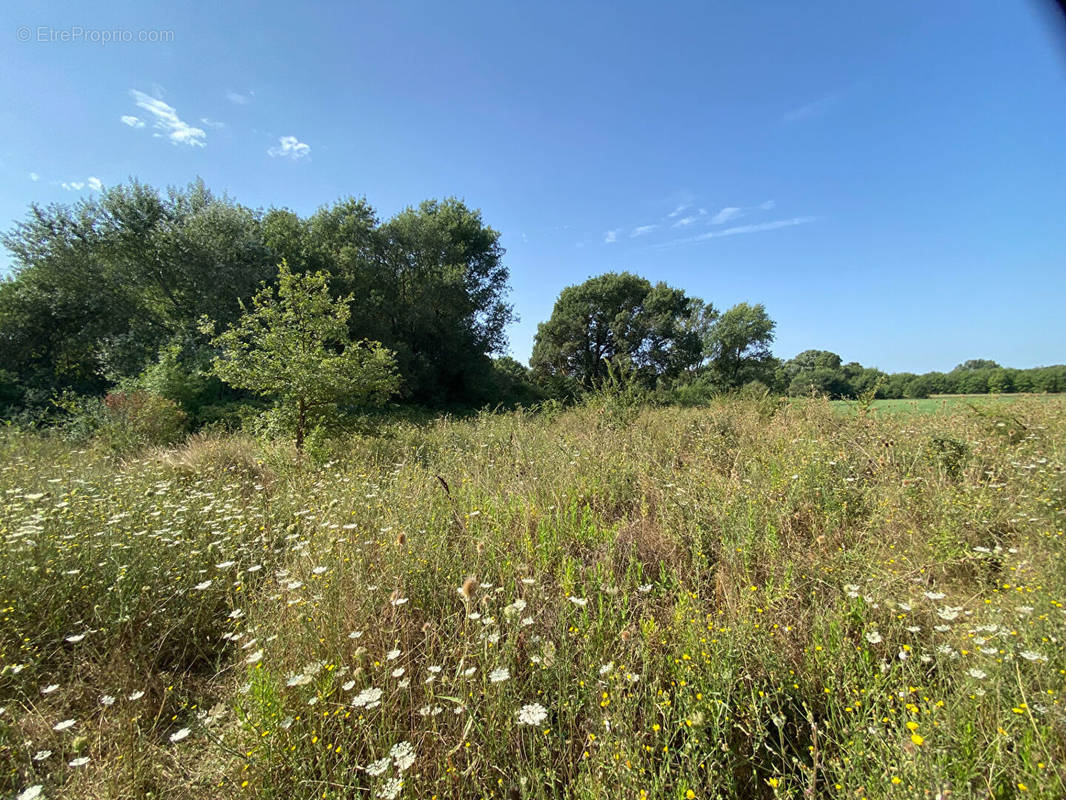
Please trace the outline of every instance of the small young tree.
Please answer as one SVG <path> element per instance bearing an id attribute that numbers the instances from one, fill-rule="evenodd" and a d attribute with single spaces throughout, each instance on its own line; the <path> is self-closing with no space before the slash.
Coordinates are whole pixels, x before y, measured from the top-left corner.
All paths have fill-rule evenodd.
<path id="1" fill-rule="evenodd" d="M 221 380 L 233 386 L 276 398 L 278 403 L 296 410 L 295 445 L 302 452 L 310 411 L 319 413 L 341 402 L 357 404 L 381 404 L 398 389 L 399 381 L 393 353 L 374 341 L 349 342 L 347 325 L 351 296 L 334 300 L 329 293 L 326 273 L 293 274 L 284 260 L 279 266 L 277 295 L 272 287 L 263 285 L 239 320 L 212 340 L 222 353 L 213 360 L 213 371 Z M 204 333 L 214 333 L 211 322 L 203 326 Z"/>

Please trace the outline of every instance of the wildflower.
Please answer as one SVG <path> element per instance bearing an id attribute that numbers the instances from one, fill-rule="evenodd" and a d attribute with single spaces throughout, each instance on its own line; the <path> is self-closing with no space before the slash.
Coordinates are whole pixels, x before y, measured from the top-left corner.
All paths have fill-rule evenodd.
<path id="1" fill-rule="evenodd" d="M 264 651 L 260 649 L 255 652 L 251 654 L 245 659 L 246 663 L 250 665 L 258 663 L 263 657 Z"/>
<path id="2" fill-rule="evenodd" d="M 400 606 L 409 602 L 409 599 L 405 597 L 397 597 L 389 601 L 391 605 L 396 606 Z"/>
<path id="3" fill-rule="evenodd" d="M 351 691 L 355 687 L 356 683 L 354 680 L 346 682 L 341 686 L 342 690 L 346 692 Z"/>
<path id="4" fill-rule="evenodd" d="M 403 779 L 399 777 L 395 777 L 388 780 L 381 788 L 379 795 L 384 800 L 394 800 L 399 794 L 403 787 Z"/>
<path id="5" fill-rule="evenodd" d="M 287 687 L 291 687 L 307 685 L 311 682 L 312 678 L 310 675 L 304 674 L 299 674 L 291 675 L 287 678 L 286 685 Z"/>
<path id="6" fill-rule="evenodd" d="M 51 694 L 60 688 L 59 684 L 51 684 L 40 689 L 40 693 L 43 695 Z"/>
<path id="7" fill-rule="evenodd" d="M 83 766 L 88 763 L 91 759 L 88 757 L 78 757 L 67 763 L 70 768 L 77 768 Z"/>
<path id="8" fill-rule="evenodd" d="M 937 615 L 946 621 L 954 621 L 959 615 L 962 608 L 946 606 L 937 610 Z"/>
<path id="9" fill-rule="evenodd" d="M 650 592 L 652 588 L 652 584 L 643 584 L 638 587 L 638 592 L 642 593 L 646 593 Z"/>
<path id="10" fill-rule="evenodd" d="M 1046 661 L 1047 657 L 1038 652 L 1030 650 L 1024 650 L 1019 653 L 1019 655 L 1029 661 Z"/>
<path id="11" fill-rule="evenodd" d="M 398 770 L 402 772 L 408 769 L 415 763 L 416 757 L 413 745 L 407 741 L 394 745 L 390 750 L 389 754 Z"/>
<path id="12" fill-rule="evenodd" d="M 366 772 L 372 776 L 379 776 L 385 772 L 389 767 L 391 763 L 391 759 L 387 757 L 373 762 L 366 767 Z"/>
<path id="13" fill-rule="evenodd" d="M 927 591 L 924 596 L 931 601 L 936 601 L 944 599 L 946 596 L 946 594 L 939 592 L 935 592 Z"/>
<path id="14" fill-rule="evenodd" d="M 395 678 L 401 678 L 405 672 L 405 668 L 400 667 L 395 669 L 391 672 L 391 676 Z"/>
<path id="15" fill-rule="evenodd" d="M 865 637 L 867 641 L 871 644 L 878 644 L 883 640 L 881 634 L 876 630 L 873 630 L 866 632 Z"/>
<path id="16" fill-rule="evenodd" d="M 189 728 L 182 728 L 170 736 L 169 739 L 172 743 L 176 743 L 181 741 L 185 739 L 190 735 L 191 731 Z"/>
<path id="17" fill-rule="evenodd" d="M 919 746 L 923 745 L 924 741 L 924 737 L 917 733 L 912 733 L 910 738 L 914 745 Z"/>
<path id="18" fill-rule="evenodd" d="M 42 761 L 48 758 L 52 755 L 52 750 L 40 750 L 35 753 L 32 757 L 34 761 Z"/>
<path id="19" fill-rule="evenodd" d="M 390 660 L 389 661 L 397 659 L 401 654 L 401 650 L 397 649 L 393 649 L 386 653 L 386 660 Z"/>
<path id="20" fill-rule="evenodd" d="M 547 709 L 539 703 L 525 704 L 517 713 L 519 725 L 536 726 L 542 723 L 547 717 Z"/>
<path id="21" fill-rule="evenodd" d="M 73 719 L 68 719 L 57 723 L 54 727 L 53 725 L 53 730 L 59 732 L 64 731 L 74 726 L 77 722 Z"/>
<path id="22" fill-rule="evenodd" d="M 69 643 L 77 643 L 83 640 L 87 635 L 83 633 L 84 634 L 79 634 L 73 635 L 66 637 L 65 641 Z"/>
<path id="23" fill-rule="evenodd" d="M 968 674 L 972 677 L 981 680 L 985 679 L 988 675 L 984 671 L 977 668 L 972 668 L 968 670 Z"/>
<path id="24" fill-rule="evenodd" d="M 37 784 L 29 787 L 18 795 L 17 794 L 16 800 L 36 800 L 43 796 L 43 784 Z"/>
<path id="25" fill-rule="evenodd" d="M 136 691 L 128 695 L 127 699 L 132 702 L 140 699 L 145 696 L 145 691 Z"/>
<path id="26" fill-rule="evenodd" d="M 208 589 L 213 584 L 213 580 L 209 579 L 194 586 L 194 590 L 201 591 Z"/>
<path id="27" fill-rule="evenodd" d="M 490 682 L 495 683 L 501 683 L 507 681 L 510 677 L 509 669 L 505 667 L 499 667 L 492 670 L 489 675 Z"/>
<path id="28" fill-rule="evenodd" d="M 101 705 L 108 706 L 113 705 L 116 701 L 116 697 L 109 695 L 103 695 L 100 700 Z"/>
<path id="29" fill-rule="evenodd" d="M 614 662 L 608 662 L 602 665 L 599 669 L 599 676 L 605 676 L 614 670 Z"/>
<path id="30" fill-rule="evenodd" d="M 353 698 L 351 705 L 354 707 L 363 707 L 371 709 L 379 705 L 383 692 L 381 689 L 372 687 L 362 691 Z"/>
<path id="31" fill-rule="evenodd" d="M 585 598 L 581 598 L 574 596 L 569 596 L 568 599 L 570 602 L 579 607 L 585 607 L 589 601 Z"/>
<path id="32" fill-rule="evenodd" d="M 348 638 L 353 639 L 358 639 L 363 635 L 363 631 L 353 631 L 349 633 Z"/>

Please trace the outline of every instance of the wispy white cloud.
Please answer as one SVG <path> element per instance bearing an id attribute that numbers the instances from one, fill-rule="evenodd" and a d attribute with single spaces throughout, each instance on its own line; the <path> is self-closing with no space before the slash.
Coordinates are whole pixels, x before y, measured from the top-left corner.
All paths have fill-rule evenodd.
<path id="1" fill-rule="evenodd" d="M 690 207 L 690 204 L 686 203 L 682 203 L 677 206 L 672 212 L 667 215 L 667 219 L 672 219 L 677 217 Z"/>
<path id="2" fill-rule="evenodd" d="M 163 101 L 137 90 L 130 90 L 130 94 L 134 99 L 137 106 L 150 114 L 153 119 L 153 127 L 162 132 L 155 135 L 167 138 L 175 145 L 180 144 L 189 146 L 204 147 L 206 142 L 206 133 L 203 129 L 192 126 L 181 119 L 174 108 Z"/>
<path id="3" fill-rule="evenodd" d="M 738 219 L 758 211 L 768 211 L 776 208 L 776 204 L 773 200 L 769 200 L 757 205 L 745 207 L 727 207 L 723 208 L 710 219 L 711 224 L 718 225 Z"/>
<path id="4" fill-rule="evenodd" d="M 101 191 L 103 187 L 102 181 L 98 178 L 94 176 L 90 176 L 87 180 L 88 185 L 91 190 L 96 191 Z"/>
<path id="5" fill-rule="evenodd" d="M 612 243 L 616 242 L 618 235 L 621 231 L 621 229 L 608 230 L 610 231 L 605 232 L 604 239 L 604 244 Z"/>
<path id="6" fill-rule="evenodd" d="M 708 232 L 689 237 L 674 240 L 658 245 L 662 247 L 704 241 L 716 238 L 769 231 L 789 227 L 811 223 L 815 221 L 817 217 L 809 216 L 801 216 L 782 220 L 742 225 Z"/>
<path id="7" fill-rule="evenodd" d="M 71 182 L 61 182 L 61 185 L 64 190 L 71 191 L 79 191 L 85 187 L 85 182 L 73 181 Z"/>
<path id="8" fill-rule="evenodd" d="M 269 148 L 267 152 L 272 157 L 290 158 L 292 160 L 299 160 L 310 156 L 311 147 L 305 143 L 301 142 L 294 136 L 284 136 L 280 137 L 278 146 Z"/>
<path id="9" fill-rule="evenodd" d="M 812 118 L 824 113 L 830 107 L 838 101 L 839 95 L 834 93 L 823 97 L 808 103 L 785 113 L 782 118 L 784 122 L 790 123 Z"/>
<path id="10" fill-rule="evenodd" d="M 36 182 L 40 180 L 40 176 L 35 172 L 31 172 L 27 174 L 29 175 L 28 176 L 31 181 Z"/>
<path id="11" fill-rule="evenodd" d="M 254 97 L 254 92 L 250 91 L 245 94 L 239 93 L 228 89 L 225 94 L 226 98 L 231 102 L 235 104 L 242 105 L 249 104 Z"/>
<path id="12" fill-rule="evenodd" d="M 133 115 L 124 115 L 120 117 L 122 123 L 132 128 L 141 128 L 145 127 L 145 122 Z"/>
<path id="13" fill-rule="evenodd" d="M 726 207 L 722 209 L 711 218 L 711 223 L 716 225 L 724 223 L 742 216 L 746 212 L 741 207 Z"/>
<path id="14" fill-rule="evenodd" d="M 674 222 L 671 227 L 674 228 L 679 228 L 686 227 L 693 224 L 699 219 L 699 215 L 691 215 L 682 218 Z"/>
<path id="15" fill-rule="evenodd" d="M 220 129 L 225 127 L 225 123 L 218 121 L 212 120 L 203 116 L 200 120 L 201 124 L 213 129 Z"/>
<path id="16" fill-rule="evenodd" d="M 660 225 L 654 224 L 635 227 L 630 234 L 630 238 L 636 238 L 647 234 L 657 229 Z"/>

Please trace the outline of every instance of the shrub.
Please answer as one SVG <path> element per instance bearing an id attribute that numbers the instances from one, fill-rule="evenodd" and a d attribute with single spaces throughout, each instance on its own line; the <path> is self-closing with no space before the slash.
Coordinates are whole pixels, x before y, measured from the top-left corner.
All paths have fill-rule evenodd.
<path id="1" fill-rule="evenodd" d="M 182 438 L 186 432 L 187 416 L 173 400 L 141 391 L 114 391 L 104 397 L 97 434 L 115 450 L 135 449 L 140 446 L 165 445 L 174 443 Z"/>

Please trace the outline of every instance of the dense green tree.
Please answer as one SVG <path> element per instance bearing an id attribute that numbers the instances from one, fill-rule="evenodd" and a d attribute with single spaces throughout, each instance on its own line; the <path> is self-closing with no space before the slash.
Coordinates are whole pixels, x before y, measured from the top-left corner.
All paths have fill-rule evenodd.
<path id="1" fill-rule="evenodd" d="M 64 388 L 98 392 L 111 381 L 137 374 L 171 338 L 193 329 L 197 318 L 204 313 L 224 323 L 237 317 L 239 299 L 250 297 L 259 282 L 273 275 L 274 265 L 261 236 L 257 214 L 224 198 L 215 198 L 199 180 L 183 190 L 170 189 L 165 196 L 138 182 L 111 188 L 96 197 L 83 199 L 72 206 L 31 206 L 29 215 L 2 239 L 15 260 L 14 276 L 0 289 L 0 338 L 6 345 L 0 366 L 18 374 L 27 387 L 39 387 L 44 393 Z"/>
<path id="2" fill-rule="evenodd" d="M 999 364 L 993 360 L 983 359 L 972 359 L 964 362 L 955 367 L 953 371 L 966 371 L 979 370 L 994 369 L 1001 368 Z"/>
<path id="3" fill-rule="evenodd" d="M 706 370 L 712 382 L 721 389 L 737 388 L 753 380 L 758 380 L 768 385 L 772 382 L 776 364 L 770 351 L 770 346 L 774 340 L 775 323 L 768 315 L 763 304 L 752 305 L 745 302 L 732 307 L 720 315 L 710 327 L 704 341 L 704 355 L 706 359 Z"/>
<path id="4" fill-rule="evenodd" d="M 550 319 L 538 326 L 531 362 L 534 371 L 541 380 L 571 378 L 587 389 L 601 385 L 608 375 L 608 364 L 623 366 L 649 386 L 661 378 L 671 378 L 700 363 L 700 336 L 692 321 L 693 299 L 661 282 L 654 285 L 633 273 L 605 273 L 563 290 L 556 302 Z M 705 306 L 699 305 L 701 314 L 709 313 Z"/>
<path id="5" fill-rule="evenodd" d="M 310 416 L 342 404 L 382 404 L 400 386 L 393 354 L 376 341 L 349 342 L 347 327 L 351 297 L 331 298 L 326 273 L 293 274 L 283 261 L 278 273 L 278 289 L 265 285 L 253 298 L 252 305 L 237 322 L 212 340 L 221 353 L 214 362 L 214 373 L 229 385 L 276 399 L 279 404 L 291 408 L 295 416 L 295 445 L 301 451 Z M 211 322 L 204 324 L 205 333 L 214 331 Z"/>

